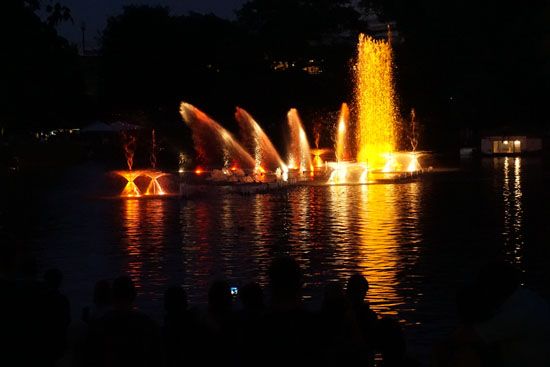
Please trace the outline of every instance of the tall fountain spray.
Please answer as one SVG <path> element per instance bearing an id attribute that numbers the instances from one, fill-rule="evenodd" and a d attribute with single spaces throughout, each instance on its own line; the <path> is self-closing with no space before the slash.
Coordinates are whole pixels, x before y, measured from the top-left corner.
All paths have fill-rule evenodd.
<path id="1" fill-rule="evenodd" d="M 392 58 L 391 42 L 380 40 L 376 40 L 361 33 L 359 39 L 357 61 L 355 69 L 355 79 L 356 83 L 355 100 L 357 112 L 357 161 L 368 165 L 369 169 L 387 169 L 392 154 L 396 149 L 397 111 L 393 81 Z"/>
<path id="2" fill-rule="evenodd" d="M 299 169 L 300 172 L 309 171 L 313 171 L 313 164 L 312 164 L 310 148 L 308 140 L 300 118 L 296 109 L 294 108 L 288 112 L 287 117 L 290 134 L 290 139 L 288 152 L 288 167 L 294 169 Z"/>
<path id="3" fill-rule="evenodd" d="M 349 109 L 347 103 L 342 103 L 337 125 L 335 147 L 335 155 L 338 162 L 351 160 L 351 148 L 349 140 Z"/>
<path id="4" fill-rule="evenodd" d="M 241 108 L 236 107 L 235 117 L 241 129 L 241 140 L 243 144 L 253 156 L 255 161 L 255 172 L 261 172 L 267 170 L 274 171 L 278 168 L 284 171 L 288 170 L 286 164 L 284 163 L 276 149 L 268 137 L 258 123 L 253 119 L 251 115 Z"/>
<path id="5" fill-rule="evenodd" d="M 198 156 L 203 162 L 215 164 L 221 162 L 225 168 L 229 168 L 237 166 L 242 169 L 254 169 L 256 165 L 256 161 L 234 138 L 229 132 L 203 112 L 190 104 L 182 102 L 180 106 L 180 113 L 184 120 L 191 129 L 195 148 Z"/>
<path id="6" fill-rule="evenodd" d="M 151 148 L 150 161 L 152 169 L 156 169 L 157 160 L 156 155 L 156 138 L 155 131 L 156 130 L 152 129 L 151 136 Z"/>
<path id="7" fill-rule="evenodd" d="M 135 183 L 135 179 L 141 175 L 141 171 L 132 171 L 136 140 L 134 136 L 126 132 L 123 132 L 123 140 L 124 138 L 123 146 L 126 160 L 128 168 L 128 171 L 118 171 L 116 172 L 119 176 L 124 177 L 127 181 L 126 185 L 121 193 L 121 196 L 126 197 L 140 197 L 141 193 L 139 189 Z"/>

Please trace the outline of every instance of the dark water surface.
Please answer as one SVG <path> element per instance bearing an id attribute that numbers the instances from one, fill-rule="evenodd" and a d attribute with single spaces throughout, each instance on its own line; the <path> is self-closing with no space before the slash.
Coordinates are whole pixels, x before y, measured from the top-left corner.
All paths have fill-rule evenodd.
<path id="1" fill-rule="evenodd" d="M 434 341 L 451 330 L 455 323 L 454 298 L 456 290 L 486 262 L 496 256 L 502 256 L 515 263 L 523 271 L 525 283 L 546 296 L 550 295 L 549 279 L 550 217 L 549 169 L 542 158 L 509 158 L 476 160 L 459 171 L 432 174 L 410 183 L 351 186 L 312 186 L 296 187 L 280 193 L 245 196 L 216 192 L 206 197 L 188 200 L 176 198 L 150 199 L 103 199 L 98 196 L 109 177 L 96 167 L 78 167 L 63 172 L 33 188 L 26 210 L 35 213 L 26 231 L 30 246 L 42 267 L 59 267 L 65 274 L 64 290 L 71 299 L 76 316 L 80 308 L 90 302 L 94 282 L 127 272 L 139 286 L 139 306 L 160 319 L 163 293 L 168 285 L 181 284 L 187 289 L 192 303 L 204 305 L 209 282 L 223 276 L 233 285 L 242 285 L 249 280 L 257 280 L 263 285 L 267 283 L 266 270 L 276 254 L 291 254 L 298 259 L 306 274 L 305 297 L 313 309 L 319 304 L 324 286 L 330 282 L 344 282 L 349 275 L 358 271 L 366 276 L 371 286 L 368 296 L 373 308 L 382 314 L 393 315 L 402 321 L 412 350 L 424 357 Z"/>

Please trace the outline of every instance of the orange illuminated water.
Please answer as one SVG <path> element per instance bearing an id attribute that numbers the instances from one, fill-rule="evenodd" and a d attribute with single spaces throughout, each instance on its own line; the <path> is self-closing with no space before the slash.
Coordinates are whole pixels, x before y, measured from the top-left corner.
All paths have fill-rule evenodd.
<path id="1" fill-rule="evenodd" d="M 346 103 L 342 103 L 337 125 L 336 132 L 335 151 L 336 159 L 339 163 L 339 161 L 346 161 L 351 159 L 351 148 L 349 140 L 350 132 L 349 126 L 349 122 L 350 114 L 348 106 Z"/>
<path id="2" fill-rule="evenodd" d="M 311 154 L 313 155 L 313 159 L 312 163 L 315 169 L 316 169 L 324 167 L 324 162 L 322 156 L 330 152 L 330 150 L 325 148 L 315 148 L 310 150 Z"/>
<path id="3" fill-rule="evenodd" d="M 143 173 L 140 171 L 118 171 L 115 173 L 124 178 L 128 181 L 127 182 L 123 190 L 120 195 L 124 197 L 139 197 L 142 195 L 141 192 L 137 186 L 134 181 Z"/>
<path id="4" fill-rule="evenodd" d="M 288 126 L 289 126 L 290 137 L 288 153 L 288 167 L 292 169 L 299 169 L 300 172 L 309 171 L 313 171 L 314 167 L 312 161 L 310 148 L 306 133 L 304 129 L 296 108 L 291 108 L 287 115 Z"/>
<path id="5" fill-rule="evenodd" d="M 195 148 L 199 159 L 206 163 L 217 164 L 221 164 L 226 168 L 237 166 L 243 169 L 254 169 L 256 165 L 256 161 L 235 139 L 232 134 L 203 112 L 188 103 L 182 102 L 180 106 L 180 113 L 184 120 L 191 129 Z"/>
<path id="6" fill-rule="evenodd" d="M 358 52 L 355 73 L 356 88 L 355 93 L 355 101 L 357 112 L 357 129 L 356 133 L 357 149 L 357 162 L 367 163 L 370 169 L 382 169 L 386 164 L 388 156 L 396 150 L 396 129 L 398 112 L 397 111 L 393 81 L 392 58 L 391 44 L 384 40 L 376 40 L 361 33 L 359 37 Z"/>
<path id="7" fill-rule="evenodd" d="M 287 168 L 273 144 L 258 123 L 253 119 L 251 115 L 241 108 L 236 107 L 235 117 L 241 129 L 241 140 L 244 144 L 244 145 L 253 156 L 255 161 L 255 171 L 260 172 L 266 169 L 273 171 L 280 167 L 284 172 Z"/>
<path id="8" fill-rule="evenodd" d="M 131 171 L 133 167 L 133 162 L 136 140 L 136 138 L 130 134 L 126 132 L 123 132 L 123 140 L 124 138 L 123 146 L 126 159 L 128 168 Z"/>
<path id="9" fill-rule="evenodd" d="M 153 171 L 145 171 L 144 174 L 145 175 L 150 178 L 150 182 L 146 190 L 145 195 L 165 195 L 166 193 L 159 182 L 158 179 L 166 175 L 167 174 L 163 172 Z"/>
<path id="10" fill-rule="evenodd" d="M 351 274 L 359 272 L 367 276 L 370 283 L 367 299 L 378 313 L 395 315 L 402 322 L 412 348 L 431 345 L 455 325 L 455 293 L 486 262 L 501 254 L 525 271 L 526 284 L 548 292 L 548 285 L 541 276 L 548 267 L 548 257 L 536 256 L 526 261 L 527 256 L 544 250 L 539 243 L 549 235 L 545 219 L 550 211 L 550 196 L 542 176 L 545 160 L 538 158 L 485 158 L 475 164 L 475 170 L 467 170 L 441 175 L 431 175 L 414 182 L 367 185 L 298 186 L 282 194 L 277 192 L 260 195 L 228 195 L 224 188 L 214 189 L 210 197 L 187 200 L 152 198 L 145 200 L 82 200 L 82 194 L 51 184 L 34 195 L 55 200 L 55 205 L 41 205 L 45 202 L 28 200 L 28 211 L 42 210 L 48 218 L 35 230 L 29 231 L 39 261 L 44 264 L 55 263 L 66 275 L 66 293 L 78 310 L 88 303 L 95 281 L 125 273 L 130 274 L 139 285 L 138 306 L 162 320 L 162 294 L 171 284 L 182 284 L 188 292 L 190 304 L 206 307 L 208 287 L 212 279 L 221 277 L 240 287 L 251 279 L 268 288 L 267 270 L 273 258 L 280 254 L 290 254 L 298 260 L 304 271 L 304 296 L 312 310 L 319 310 L 326 284 L 344 283 Z M 75 170 L 62 178 L 91 198 L 98 185 L 85 185 L 97 173 L 94 169 L 89 176 Z M 136 183 L 145 190 L 149 179 L 141 176 Z M 99 266 L 89 267 L 90 258 Z"/>
<path id="11" fill-rule="evenodd" d="M 153 170 L 137 170 L 133 171 L 115 171 L 116 174 L 126 179 L 127 181 L 125 186 L 120 194 L 121 197 L 135 198 L 140 197 L 143 195 L 151 196 L 158 195 L 166 195 L 167 193 L 159 181 L 159 178 L 167 175 L 166 173 Z M 139 177 L 145 177 L 149 178 L 149 183 L 143 194 L 135 182 Z"/>

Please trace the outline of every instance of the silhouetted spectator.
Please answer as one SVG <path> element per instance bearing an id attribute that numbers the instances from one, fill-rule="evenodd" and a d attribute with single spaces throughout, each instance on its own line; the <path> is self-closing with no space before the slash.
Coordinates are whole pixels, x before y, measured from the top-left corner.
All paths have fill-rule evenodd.
<path id="1" fill-rule="evenodd" d="M 187 295 L 183 288 L 179 286 L 173 286 L 166 291 L 164 297 L 164 304 L 165 312 L 163 332 L 163 338 L 165 350 L 166 360 L 168 366 L 182 366 L 189 363 L 189 361 L 197 360 L 201 357 L 196 351 L 202 347 L 200 343 L 205 343 L 204 336 L 200 334 L 195 315 L 188 309 Z"/>
<path id="2" fill-rule="evenodd" d="M 261 314 L 265 310 L 264 297 L 263 291 L 258 283 L 253 282 L 247 284 L 241 289 L 239 293 L 239 297 L 243 306 L 243 309 L 247 315 L 252 316 Z"/>
<path id="3" fill-rule="evenodd" d="M 259 284 L 252 282 L 243 286 L 238 295 L 243 308 L 239 314 L 238 323 L 238 328 L 240 331 L 240 336 L 241 364 L 247 366 L 257 366 L 261 361 L 262 357 L 258 354 L 260 339 L 262 336 L 260 328 L 260 322 L 264 314 L 265 308 L 263 291 Z"/>
<path id="4" fill-rule="evenodd" d="M 19 360 L 19 354 L 21 347 L 19 343 L 25 339 L 20 340 L 21 326 L 19 323 L 21 315 L 18 308 L 18 294 L 15 281 L 16 257 L 17 252 L 12 238 L 2 235 L 0 238 L 0 300 L 0 334 L 2 341 L 0 344 L 0 365 L 7 366 L 15 360 Z"/>
<path id="5" fill-rule="evenodd" d="M 378 317 L 374 311 L 370 307 L 369 303 L 365 300 L 369 287 L 368 281 L 363 275 L 356 273 L 349 277 L 346 289 L 346 296 L 349 301 L 366 346 L 370 364 L 373 364 L 375 350 L 377 347 L 377 325 Z"/>
<path id="6" fill-rule="evenodd" d="M 157 366 L 162 364 L 162 357 L 159 331 L 156 325 L 148 316 L 134 309 L 134 302 L 136 295 L 135 287 L 131 279 L 127 277 L 120 277 L 114 280 L 112 288 L 113 310 L 108 312 L 95 323 L 91 325 L 90 336 L 90 345 L 89 356 L 94 366 L 126 366 L 130 367 L 143 366 Z"/>
<path id="7" fill-rule="evenodd" d="M 458 299 L 458 308 L 462 323 L 448 341 L 437 346 L 434 357 L 436 366 L 497 365 L 500 366 L 550 366 L 550 313 L 547 302 L 530 290 L 520 285 L 518 271 L 510 264 L 503 262 L 494 262 L 483 268 L 474 283 L 461 292 Z"/>
<path id="8" fill-rule="evenodd" d="M 382 362 L 379 366 L 386 367 L 395 367 L 408 366 L 414 363 L 408 359 L 406 353 L 406 344 L 402 329 L 398 321 L 388 317 L 384 317 L 377 321 L 376 335 L 378 339 L 377 344 L 382 357 Z"/>
<path id="9" fill-rule="evenodd" d="M 60 270 L 56 269 L 49 269 L 44 273 L 45 292 L 42 305 L 44 314 L 44 340 L 45 354 L 44 358 L 50 365 L 54 365 L 56 361 L 63 356 L 66 346 L 67 329 L 70 323 L 70 306 L 68 298 L 60 292 L 60 287 L 62 282 L 63 276 Z"/>
<path id="10" fill-rule="evenodd" d="M 303 308 L 301 299 L 302 273 L 297 263 L 289 256 L 275 259 L 269 269 L 269 275 L 271 295 L 271 305 L 264 318 L 263 325 L 262 354 L 267 356 L 265 363 L 276 366 L 287 364 L 315 365 L 319 363 L 320 336 L 317 329 L 319 320 L 310 312 Z"/>
<path id="11" fill-rule="evenodd" d="M 208 310 L 204 324 L 206 328 L 206 337 L 209 342 L 208 349 L 205 356 L 207 358 L 206 363 L 215 364 L 231 364 L 235 363 L 236 324 L 232 310 L 232 305 L 233 301 L 229 285 L 226 281 L 218 280 L 211 284 L 208 294 Z M 216 351 L 214 354 L 210 351 Z"/>
<path id="12" fill-rule="evenodd" d="M 17 329 L 16 333 L 17 353 L 17 359 L 21 365 L 30 366 L 37 366 L 46 364 L 44 356 L 48 354 L 45 340 L 48 334 L 47 329 L 48 323 L 43 305 L 45 290 L 44 284 L 38 280 L 37 273 L 38 265 L 33 257 L 28 257 L 21 262 L 20 271 L 20 275 L 17 281 L 17 292 L 16 317 Z"/>
<path id="13" fill-rule="evenodd" d="M 101 280 L 96 283 L 94 288 L 93 299 L 93 303 L 91 307 L 86 307 L 83 309 L 83 313 L 82 317 L 84 321 L 88 323 L 93 322 L 103 317 L 106 313 L 112 309 L 112 291 L 110 283 L 108 280 Z"/>
<path id="14" fill-rule="evenodd" d="M 322 338 L 322 346 L 323 364 L 328 365 L 344 365 L 359 364 L 364 366 L 369 364 L 369 358 L 361 332 L 356 321 L 354 313 L 348 300 L 339 284 L 331 284 L 326 287 L 323 300 L 321 312 L 323 340 Z"/>

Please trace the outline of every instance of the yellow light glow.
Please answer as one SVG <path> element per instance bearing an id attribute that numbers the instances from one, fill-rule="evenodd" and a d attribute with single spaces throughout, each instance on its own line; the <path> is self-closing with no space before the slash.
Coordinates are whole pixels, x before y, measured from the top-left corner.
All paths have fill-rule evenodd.
<path id="1" fill-rule="evenodd" d="M 514 143 L 517 147 L 518 146 L 522 143 L 518 140 L 515 140 Z"/>
<path id="2" fill-rule="evenodd" d="M 509 142 L 506 140 L 504 141 L 503 142 L 504 145 L 508 145 Z"/>
<path id="3" fill-rule="evenodd" d="M 289 167 L 298 168 L 302 172 L 313 169 L 313 167 L 309 143 L 297 110 L 293 108 L 287 113 L 287 119 L 290 131 L 290 144 L 288 149 L 289 153 L 288 159 Z"/>
<path id="4" fill-rule="evenodd" d="M 117 171 L 116 173 L 120 176 L 126 178 L 127 182 L 123 190 L 120 195 L 123 197 L 139 197 L 142 195 L 137 185 L 133 182 L 143 173 L 140 171 Z"/>
<path id="5" fill-rule="evenodd" d="M 166 193 L 162 187 L 158 180 L 160 177 L 165 176 L 165 173 L 161 172 L 151 171 L 146 171 L 144 174 L 150 178 L 150 182 L 146 190 L 145 195 L 151 196 L 152 195 L 165 195 Z"/>
<path id="6" fill-rule="evenodd" d="M 348 130 L 347 126 L 349 123 L 349 109 L 346 103 L 343 103 L 341 107 L 338 123 L 337 133 L 335 145 L 335 153 L 337 161 L 350 160 L 350 149 L 348 139 Z"/>
<path id="7" fill-rule="evenodd" d="M 358 113 L 357 140 L 357 161 L 368 163 L 371 168 L 378 169 L 382 168 L 389 169 L 384 155 L 395 151 L 396 145 L 396 136 L 397 112 L 393 82 L 392 57 L 391 44 L 383 40 L 376 40 L 361 33 L 359 37 L 358 52 L 355 77 L 356 81 L 355 99 Z"/>

